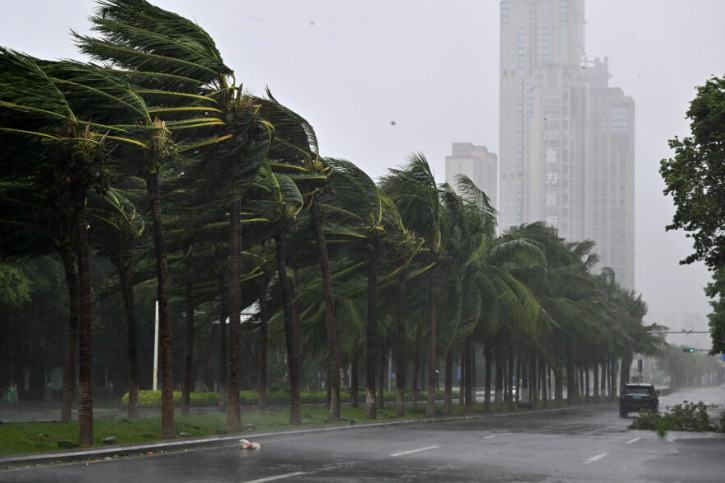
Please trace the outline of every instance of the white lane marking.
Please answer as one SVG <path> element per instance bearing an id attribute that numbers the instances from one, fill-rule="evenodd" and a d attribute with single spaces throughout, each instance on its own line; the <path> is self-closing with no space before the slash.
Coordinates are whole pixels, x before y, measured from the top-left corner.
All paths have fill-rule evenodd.
<path id="1" fill-rule="evenodd" d="M 482 439 L 487 439 L 494 438 L 497 436 L 495 435 L 490 435 L 485 437 Z"/>
<path id="2" fill-rule="evenodd" d="M 304 472 L 296 472 L 292 473 L 285 474 L 253 480 L 248 481 L 245 483 L 260 483 L 273 481 L 291 477 L 303 475 L 308 474 Z"/>
<path id="3" fill-rule="evenodd" d="M 643 438 L 640 437 L 637 437 L 633 439 L 626 442 L 624 443 L 627 444 L 631 444 L 636 442 Z"/>
<path id="4" fill-rule="evenodd" d="M 599 460 L 607 456 L 608 456 L 609 453 L 603 453 L 598 455 L 597 455 L 584 461 L 583 464 L 589 464 Z"/>
<path id="5" fill-rule="evenodd" d="M 394 457 L 415 453 L 440 448 L 440 445 L 435 445 L 437 446 L 433 446 L 422 448 L 416 449 L 402 452 L 390 454 L 389 457 Z"/>

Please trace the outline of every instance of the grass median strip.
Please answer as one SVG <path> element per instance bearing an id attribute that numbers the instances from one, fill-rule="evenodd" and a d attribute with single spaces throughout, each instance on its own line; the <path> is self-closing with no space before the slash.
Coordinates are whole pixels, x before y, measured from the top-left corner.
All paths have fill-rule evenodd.
<path id="1" fill-rule="evenodd" d="M 77 448 L 79 428 L 77 420 L 68 423 L 56 422 L 21 422 L 0 424 L 0 455 L 54 451 Z M 245 429 L 239 435 L 282 430 L 321 427 L 326 427 L 364 423 L 396 421 L 395 410 L 378 410 L 377 420 L 365 419 L 365 408 L 342 408 L 340 421 L 327 422 L 328 410 L 323 407 L 309 407 L 302 410 L 303 425 L 297 426 L 289 425 L 289 409 L 259 411 L 255 409 L 242 412 L 242 424 Z M 132 418 L 116 415 L 94 420 L 94 447 L 104 447 L 161 441 L 161 421 L 159 416 Z M 226 412 L 213 412 L 183 416 L 177 414 L 175 418 L 176 430 L 175 441 L 213 436 L 226 435 Z M 406 420 L 425 419 L 425 407 L 419 406 L 407 408 Z"/>

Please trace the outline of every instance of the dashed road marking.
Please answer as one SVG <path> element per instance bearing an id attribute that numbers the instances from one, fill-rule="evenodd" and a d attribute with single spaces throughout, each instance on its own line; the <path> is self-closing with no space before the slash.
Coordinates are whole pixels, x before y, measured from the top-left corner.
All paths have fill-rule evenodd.
<path id="1" fill-rule="evenodd" d="M 402 452 L 390 454 L 389 457 L 394 457 L 406 455 L 419 452 L 440 448 L 440 445 L 435 445 L 437 446 L 433 446 L 422 448 L 416 449 Z"/>
<path id="2" fill-rule="evenodd" d="M 244 483 L 261 483 L 273 481 L 288 478 L 308 474 L 305 472 L 295 472 L 291 473 L 274 476 L 253 480 L 248 481 Z"/>
<path id="3" fill-rule="evenodd" d="M 631 444 L 636 442 L 643 438 L 640 437 L 636 437 L 636 438 L 630 440 L 625 443 L 626 444 Z"/>
<path id="4" fill-rule="evenodd" d="M 589 464 L 597 461 L 607 456 L 608 456 L 609 453 L 603 453 L 598 455 L 597 455 L 584 461 L 583 464 Z"/>

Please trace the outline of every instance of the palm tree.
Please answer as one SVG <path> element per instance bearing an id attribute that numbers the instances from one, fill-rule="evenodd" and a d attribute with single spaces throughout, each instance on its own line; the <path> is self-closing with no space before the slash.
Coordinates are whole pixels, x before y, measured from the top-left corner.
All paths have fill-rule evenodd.
<path id="1" fill-rule="evenodd" d="M 146 111 L 143 103 L 128 85 L 95 67 L 74 62 L 47 62 L 0 48 L 0 62 L 3 72 L 0 78 L 2 97 L 0 101 L 0 131 L 23 138 L 41 140 L 45 143 L 40 152 L 36 152 L 36 162 L 22 172 L 33 179 L 39 191 L 67 193 L 75 213 L 75 241 L 78 276 L 79 366 L 79 417 L 80 425 L 79 444 L 92 445 L 93 431 L 93 398 L 91 344 L 91 295 L 86 210 L 86 193 L 91 186 L 103 191 L 106 187 L 108 154 L 107 143 L 111 142 L 142 146 L 140 142 L 125 135 L 124 128 L 111 126 L 110 122 L 123 120 L 131 122 L 145 117 Z M 35 141 L 28 141 L 28 148 L 39 147 Z M 89 121 L 93 113 L 94 122 Z M 45 178 L 45 184 L 39 184 Z"/>
<path id="2" fill-rule="evenodd" d="M 89 210 L 94 239 L 101 252 L 110 259 L 118 274 L 123 301 L 126 312 L 127 328 L 127 346 L 129 370 L 129 388 L 128 417 L 135 417 L 138 404 L 138 369 L 136 312 L 133 289 L 133 277 L 132 270 L 134 251 L 138 248 L 139 242 L 144 230 L 144 221 L 137 213 L 135 208 L 128 200 L 124 200 L 120 193 L 115 190 L 109 190 L 106 197 L 92 197 Z"/>
<path id="3" fill-rule="evenodd" d="M 275 136 L 268 155 L 273 165 L 290 173 L 291 177 L 305 193 L 312 229 L 318 250 L 318 257 L 324 293 L 325 321 L 328 355 L 328 385 L 330 393 L 328 420 L 340 420 L 340 371 L 337 329 L 331 267 L 323 226 L 323 215 L 320 205 L 320 198 L 330 193 L 328 179 L 332 171 L 329 165 L 319 156 L 317 139 L 313 128 L 304 118 L 279 103 L 267 89 L 267 99 L 260 99 L 262 116 L 275 127 Z"/>
<path id="4" fill-rule="evenodd" d="M 146 124 L 154 128 L 148 141 L 149 147 L 138 168 L 145 175 L 151 205 L 157 266 L 160 347 L 162 375 L 162 438 L 172 438 L 174 434 L 172 359 L 167 256 L 161 209 L 160 170 L 178 152 L 235 139 L 235 135 L 243 137 L 244 133 L 230 133 L 229 123 L 241 98 L 241 90 L 234 87 L 233 72 L 223 63 L 219 52 L 210 36 L 198 25 L 178 15 L 156 7 L 143 0 L 110 0 L 103 2 L 91 20 L 95 31 L 101 34 L 100 39 L 76 34 L 77 42 L 82 51 L 97 60 L 110 63 L 114 73 L 129 80 L 150 107 L 150 112 L 165 119 L 156 118 Z M 239 409 L 236 404 L 229 408 L 228 425 L 239 426 Z M 172 143 L 169 129 L 177 134 L 176 144 Z M 234 226 L 237 216 L 233 210 L 230 220 Z M 229 130 L 219 133 L 218 126 L 226 126 Z M 232 226 L 230 233 L 239 232 Z M 233 297 L 232 304 L 236 304 L 237 297 Z M 232 281 L 230 289 L 238 284 Z M 231 261 L 238 262 L 236 255 Z"/>
<path id="5" fill-rule="evenodd" d="M 428 275 L 429 350 L 428 367 L 428 399 L 426 407 L 426 415 L 430 417 L 434 416 L 437 366 L 438 336 L 438 299 L 440 288 L 440 269 L 438 265 L 445 252 L 444 242 L 441 231 L 441 226 L 444 214 L 441 194 L 429 165 L 424 156 L 417 154 L 410 157 L 407 165 L 399 169 L 391 169 L 389 173 L 381 179 L 382 190 L 388 194 L 395 204 L 406 227 L 425 240 L 424 244 L 428 256 L 427 265 L 432 269 Z"/>
<path id="6" fill-rule="evenodd" d="M 252 216 L 244 222 L 263 226 L 274 241 L 277 267 L 277 273 L 281 295 L 291 397 L 290 424 L 301 425 L 300 389 L 299 328 L 293 305 L 294 294 L 292 285 L 288 272 L 288 261 L 289 255 L 288 246 L 290 233 L 294 230 L 297 219 L 304 207 L 304 198 L 291 177 L 283 173 L 276 173 L 269 164 L 264 164 L 260 168 L 255 184 L 249 192 L 244 207 Z"/>
<path id="7" fill-rule="evenodd" d="M 377 340 L 378 318 L 378 276 L 381 244 L 392 245 L 396 231 L 401 226 L 400 219 L 394 205 L 384 195 L 371 179 L 358 167 L 349 161 L 338 159 L 326 159 L 334 170 L 330 176 L 330 187 L 335 194 L 320 206 L 327 215 L 329 223 L 327 229 L 328 239 L 335 243 L 343 243 L 352 248 L 352 264 L 354 268 L 361 257 L 365 262 L 366 270 L 365 274 L 367 299 L 365 312 L 367 321 L 365 330 L 366 344 L 366 417 L 373 419 L 377 417 L 376 386 L 375 376 L 376 372 L 378 344 Z M 396 262 L 384 279 L 393 279 L 401 268 Z M 358 291 L 353 289 L 344 296 L 351 296 Z"/>

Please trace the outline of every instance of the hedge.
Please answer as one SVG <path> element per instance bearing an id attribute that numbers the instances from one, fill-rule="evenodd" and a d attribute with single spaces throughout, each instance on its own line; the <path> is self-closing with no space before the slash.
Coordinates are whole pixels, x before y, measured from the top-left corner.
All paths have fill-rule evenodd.
<path id="1" fill-rule="evenodd" d="M 190 393 L 190 407 L 213 407 L 219 405 L 219 396 L 217 392 Z M 155 391 L 141 390 L 139 394 L 139 407 L 146 407 L 161 408 L 161 391 Z M 291 402 L 289 393 L 282 391 L 267 391 L 266 396 L 266 405 L 289 405 Z M 326 404 L 327 396 L 325 391 L 317 392 L 302 392 L 300 396 L 302 404 Z M 246 390 L 240 392 L 240 404 L 244 406 L 253 406 L 257 404 L 259 394 L 255 391 Z M 351 400 L 350 391 L 340 391 L 341 402 L 348 404 Z M 384 400 L 390 402 L 395 402 L 395 391 L 384 391 Z M 181 392 L 175 391 L 173 394 L 175 406 L 181 406 Z M 426 401 L 427 397 L 427 391 L 419 391 L 417 397 L 418 402 Z M 122 396 L 122 403 L 123 407 L 128 407 L 128 392 Z M 445 395 L 444 391 L 436 391 L 436 398 L 442 400 Z M 408 391 L 405 396 L 408 401 L 412 400 L 412 394 Z M 364 405 L 364 392 L 360 392 L 360 400 Z M 458 397 L 458 393 L 454 391 L 453 398 Z"/>

